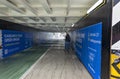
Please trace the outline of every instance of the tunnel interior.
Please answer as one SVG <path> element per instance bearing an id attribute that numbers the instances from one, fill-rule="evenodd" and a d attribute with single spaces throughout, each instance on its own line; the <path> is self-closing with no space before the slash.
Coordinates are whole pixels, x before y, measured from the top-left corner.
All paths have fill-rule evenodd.
<path id="1" fill-rule="evenodd" d="M 119 53 L 119 47 L 118 45 L 119 41 L 120 31 L 119 27 L 120 23 L 119 21 L 115 21 L 116 23 L 113 27 L 114 13 L 114 9 L 119 8 L 120 2 L 119 0 L 94 0 L 92 1 L 88 0 L 84 1 L 76 0 L 31 0 L 0 0 L 0 79 L 120 79 L 120 70 L 119 66 L 120 62 Z M 93 6 L 98 3 L 100 4 L 90 12 L 90 10 Z"/>

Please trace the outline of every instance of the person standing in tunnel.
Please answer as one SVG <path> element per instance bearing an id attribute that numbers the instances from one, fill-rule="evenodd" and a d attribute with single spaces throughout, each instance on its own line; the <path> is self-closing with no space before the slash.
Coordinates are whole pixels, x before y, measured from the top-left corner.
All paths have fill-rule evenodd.
<path id="1" fill-rule="evenodd" d="M 65 42 L 65 49 L 69 54 L 70 46 L 70 41 L 71 41 L 70 37 L 68 33 L 66 33 Z"/>

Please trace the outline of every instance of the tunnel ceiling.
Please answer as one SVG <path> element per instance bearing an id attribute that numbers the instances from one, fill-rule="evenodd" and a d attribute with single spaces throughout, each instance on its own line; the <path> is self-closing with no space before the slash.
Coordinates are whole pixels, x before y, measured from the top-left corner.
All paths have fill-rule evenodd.
<path id="1" fill-rule="evenodd" d="M 75 23 L 86 14 L 88 9 L 96 2 L 99 0 L 0 0 L 0 19 L 6 20 L 12 22 L 17 23 L 31 27 L 47 31 L 68 31 L 72 28 L 75 28 L 72 25 Z M 12 27 L 11 25 L 10 27 Z"/>

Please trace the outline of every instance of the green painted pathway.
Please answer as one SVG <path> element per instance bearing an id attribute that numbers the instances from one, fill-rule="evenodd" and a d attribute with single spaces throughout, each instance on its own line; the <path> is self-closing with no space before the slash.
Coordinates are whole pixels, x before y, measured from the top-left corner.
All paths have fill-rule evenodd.
<path id="1" fill-rule="evenodd" d="M 3 60 L 0 60 L 0 79 L 19 79 L 26 71 L 27 70 L 38 60 L 36 59 L 40 59 L 38 58 L 49 48 L 47 47 L 34 47 L 30 49 L 22 52 L 10 57 Z"/>

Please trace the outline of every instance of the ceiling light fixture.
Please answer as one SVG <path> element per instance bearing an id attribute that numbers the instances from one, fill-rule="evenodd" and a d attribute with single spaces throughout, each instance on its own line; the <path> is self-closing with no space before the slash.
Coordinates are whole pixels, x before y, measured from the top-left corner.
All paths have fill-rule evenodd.
<path id="1" fill-rule="evenodd" d="M 72 26 L 73 28 L 75 24 L 72 24 Z"/>
<path id="2" fill-rule="evenodd" d="M 103 3 L 105 1 L 103 0 L 99 0 L 87 11 L 87 15 L 88 14 L 92 11 L 97 7 Z"/>

